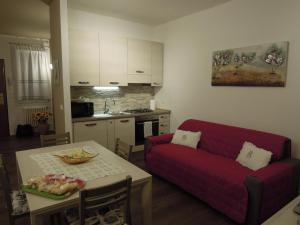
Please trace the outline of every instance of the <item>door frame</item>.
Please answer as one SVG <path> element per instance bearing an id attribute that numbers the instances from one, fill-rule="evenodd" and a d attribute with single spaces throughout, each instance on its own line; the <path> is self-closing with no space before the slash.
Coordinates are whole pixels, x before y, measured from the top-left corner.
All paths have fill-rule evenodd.
<path id="1" fill-rule="evenodd" d="M 3 70 L 3 71 L 0 71 L 1 74 L 3 72 L 3 80 L 4 80 L 3 84 L 4 86 L 3 91 L 3 95 L 4 105 L 6 109 L 7 119 L 7 136 L 10 136 L 10 124 L 9 120 L 8 105 L 8 98 L 7 89 L 6 74 L 5 61 L 6 63 L 5 59 L 1 58 L 0 59 L 0 70 L 4 69 Z M 1 79 L 2 81 L 2 78 L 0 78 Z"/>

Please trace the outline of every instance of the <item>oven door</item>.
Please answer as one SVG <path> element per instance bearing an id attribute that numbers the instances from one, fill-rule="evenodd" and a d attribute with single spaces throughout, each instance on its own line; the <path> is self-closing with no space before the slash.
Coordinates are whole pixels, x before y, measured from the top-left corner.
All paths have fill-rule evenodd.
<path id="1" fill-rule="evenodd" d="M 144 122 L 147 122 L 145 121 L 136 121 L 135 126 L 135 145 L 143 145 L 145 141 L 144 132 Z M 157 136 L 159 133 L 159 120 L 157 119 L 153 120 L 146 120 L 148 121 L 152 121 L 152 132 L 153 136 Z"/>

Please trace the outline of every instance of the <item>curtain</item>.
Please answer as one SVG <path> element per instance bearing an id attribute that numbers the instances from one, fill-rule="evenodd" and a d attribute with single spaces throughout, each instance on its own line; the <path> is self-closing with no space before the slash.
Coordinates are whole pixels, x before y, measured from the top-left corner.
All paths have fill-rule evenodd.
<path id="1" fill-rule="evenodd" d="M 34 100 L 45 101 L 49 101 L 51 98 L 51 92 L 50 73 L 48 53 L 43 47 L 37 47 L 29 45 L 19 44 L 15 44 L 12 46 L 14 61 L 14 70 L 16 75 L 17 95 L 17 101 L 30 101 Z"/>

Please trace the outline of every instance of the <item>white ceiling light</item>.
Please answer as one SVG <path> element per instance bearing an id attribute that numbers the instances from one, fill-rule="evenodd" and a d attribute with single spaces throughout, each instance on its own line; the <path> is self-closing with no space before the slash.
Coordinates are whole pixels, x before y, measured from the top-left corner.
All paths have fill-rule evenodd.
<path id="1" fill-rule="evenodd" d="M 96 86 L 92 88 L 95 90 L 99 90 L 97 91 L 104 90 L 119 90 L 119 87 L 113 87 L 115 86 L 109 87 L 102 87 Z"/>

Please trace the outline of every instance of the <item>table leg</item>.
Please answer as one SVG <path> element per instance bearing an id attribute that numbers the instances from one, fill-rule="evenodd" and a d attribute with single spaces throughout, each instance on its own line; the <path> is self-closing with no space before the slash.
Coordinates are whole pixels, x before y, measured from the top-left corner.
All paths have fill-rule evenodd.
<path id="1" fill-rule="evenodd" d="M 143 219 L 143 225 L 152 225 L 152 178 L 149 178 L 147 182 L 146 181 L 142 188 L 142 201 Z"/>
<path id="2" fill-rule="evenodd" d="M 31 225 L 41 225 L 45 224 L 43 222 L 43 217 L 40 215 L 35 214 L 31 213 L 30 214 Z"/>

